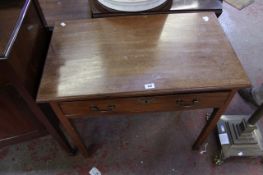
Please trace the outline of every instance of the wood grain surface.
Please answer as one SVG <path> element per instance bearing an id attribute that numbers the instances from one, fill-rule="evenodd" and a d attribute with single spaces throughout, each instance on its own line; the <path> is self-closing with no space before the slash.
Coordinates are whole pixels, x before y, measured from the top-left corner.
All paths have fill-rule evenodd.
<path id="1" fill-rule="evenodd" d="M 156 96 L 140 97 L 126 98 L 122 98 L 91 100 L 72 101 L 60 102 L 60 107 L 65 116 L 69 118 L 93 116 L 98 115 L 123 113 L 133 113 L 150 112 L 171 111 L 190 110 L 202 108 L 213 108 L 223 106 L 229 94 L 228 92 L 217 92 L 215 93 L 209 93 L 187 94 L 172 95 Z"/>
<path id="2" fill-rule="evenodd" d="M 106 7 L 101 6 L 98 2 L 98 0 L 87 0 L 90 2 L 90 6 L 92 17 L 96 18 L 99 17 L 121 16 L 134 15 L 140 15 L 157 14 L 161 14 L 166 13 L 164 14 L 179 13 L 185 13 L 194 12 L 209 11 L 213 12 L 218 16 L 220 16 L 222 12 L 222 1 L 220 0 L 188 0 L 184 1 L 180 0 L 168 0 L 167 3 L 166 3 L 161 6 L 151 10 L 139 12 L 123 12 L 110 9 Z"/>
<path id="3" fill-rule="evenodd" d="M 89 5 L 89 0 L 38 0 L 40 4 L 42 10 L 44 14 L 46 20 L 49 27 L 53 27 L 54 26 L 56 22 L 62 22 L 66 20 L 70 20 L 83 19 L 91 18 L 90 6 Z"/>
<path id="4" fill-rule="evenodd" d="M 15 37 L 13 34 L 18 20 L 23 7 L 25 3 L 25 0 L 11 0 L 13 1 L 7 0 L 1 0 L 0 3 L 0 59 L 6 55 L 6 51 L 9 46 L 11 38 Z"/>
<path id="5" fill-rule="evenodd" d="M 119 17 L 99 19 L 82 20 L 67 22 L 64 27 L 57 24 L 55 28 L 44 70 L 42 79 L 38 94 L 37 101 L 41 102 L 67 99 L 71 99 L 125 96 L 140 95 L 187 92 L 185 91 L 218 90 L 247 87 L 250 83 L 236 55 L 224 33 L 214 13 L 210 12 L 194 13 L 162 15 Z M 145 84 L 154 83 L 155 89 L 145 89 Z"/>

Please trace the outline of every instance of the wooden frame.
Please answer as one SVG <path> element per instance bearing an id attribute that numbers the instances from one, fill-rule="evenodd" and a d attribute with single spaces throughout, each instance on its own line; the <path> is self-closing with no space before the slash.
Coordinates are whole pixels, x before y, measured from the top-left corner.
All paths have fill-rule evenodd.
<path id="1" fill-rule="evenodd" d="M 172 111 L 189 110 L 207 108 L 214 108 L 212 114 L 193 145 L 193 149 L 198 149 L 215 127 L 217 122 L 227 107 L 237 90 L 241 88 L 249 87 L 250 83 L 237 57 L 218 22 L 218 20 L 213 12 L 205 12 L 203 13 L 175 14 L 165 15 L 132 16 L 109 18 L 105 18 L 67 22 L 65 26 L 59 25 L 55 27 L 37 99 L 39 103 L 49 103 L 73 142 L 85 157 L 89 156 L 88 151 L 79 134 L 70 120 L 77 118 L 100 115 L 125 113 Z"/>
<path id="2" fill-rule="evenodd" d="M 2 126 L 6 126 L 7 130 L 6 133 L 1 133 L 0 146 L 7 146 L 7 145 L 24 141 L 46 135 L 49 133 L 54 137 L 65 151 L 69 153 L 75 152 L 58 126 L 47 117 L 41 109 L 41 107 L 36 103 L 35 98 L 38 87 L 41 74 L 50 38 L 50 34 L 45 26 L 44 19 L 38 7 L 38 2 L 34 0 L 25 0 L 23 5 L 18 13 L 18 17 L 10 13 L 9 21 L 3 21 L 1 23 L 10 24 L 10 26 L 1 30 L 7 35 L 3 38 L 7 38 L 7 42 L 1 45 L 0 72 L 0 88 L 4 88 L 2 92 L 4 97 L 0 112 L 4 115 L 1 122 Z M 15 8 L 17 11 L 17 7 L 12 6 L 16 4 L 11 2 L 10 9 Z M 11 97 L 17 97 L 12 101 Z M 13 31 L 6 31 L 11 28 Z M 19 105 L 24 105 L 19 109 Z"/>

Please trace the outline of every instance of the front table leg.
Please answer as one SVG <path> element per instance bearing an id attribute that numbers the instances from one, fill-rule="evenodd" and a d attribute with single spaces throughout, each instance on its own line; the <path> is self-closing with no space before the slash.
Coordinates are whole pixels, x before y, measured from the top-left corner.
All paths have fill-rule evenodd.
<path id="1" fill-rule="evenodd" d="M 214 130 L 216 126 L 218 121 L 225 111 L 235 94 L 237 90 L 235 89 L 231 91 L 230 91 L 229 95 L 224 105 L 219 108 L 215 108 L 212 113 L 208 121 L 202 130 L 194 144 L 192 148 L 195 150 L 198 150 L 200 147 L 208 137 L 210 133 Z"/>
<path id="2" fill-rule="evenodd" d="M 73 142 L 77 147 L 84 157 L 88 157 L 88 151 L 80 136 L 76 130 L 76 129 L 72 124 L 68 118 L 63 114 L 57 102 L 50 102 L 50 104 L 52 108 L 56 114 L 63 126 L 66 131 Z"/>

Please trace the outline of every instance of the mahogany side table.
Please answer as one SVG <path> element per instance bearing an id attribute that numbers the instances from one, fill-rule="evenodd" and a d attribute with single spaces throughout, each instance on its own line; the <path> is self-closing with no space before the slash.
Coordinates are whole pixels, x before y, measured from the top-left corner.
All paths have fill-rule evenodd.
<path id="1" fill-rule="evenodd" d="M 222 29 L 214 12 L 203 12 L 201 13 L 190 13 L 162 15 L 132 16 L 69 21 L 62 25 L 56 25 L 51 42 L 37 98 L 37 102 L 41 103 L 46 102 L 50 104 L 73 142 L 85 157 L 89 155 L 87 149 L 71 121 L 75 118 L 110 114 L 188 110 L 204 108 L 214 108 L 209 120 L 194 143 L 193 148 L 197 149 L 201 145 L 216 126 L 217 122 L 238 89 L 251 86 L 243 68 Z"/>

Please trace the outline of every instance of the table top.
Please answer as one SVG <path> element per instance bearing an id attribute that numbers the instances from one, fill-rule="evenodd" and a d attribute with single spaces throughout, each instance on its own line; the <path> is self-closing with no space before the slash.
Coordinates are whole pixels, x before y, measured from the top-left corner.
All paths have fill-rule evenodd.
<path id="1" fill-rule="evenodd" d="M 133 15 L 144 14 L 170 13 L 191 12 L 208 11 L 212 11 L 217 13 L 217 15 L 220 15 L 222 11 L 222 0 L 174 0 L 170 0 L 166 3 L 160 7 L 151 10 L 140 12 L 126 12 L 116 11 L 109 8 L 103 7 L 96 1 L 98 0 L 89 0 L 90 2 L 91 12 L 93 17 L 100 17 L 126 15 L 130 15 L 135 14 Z"/>
<path id="2" fill-rule="evenodd" d="M 137 16 L 106 18 L 71 21 L 66 22 L 64 26 L 56 25 L 51 42 L 38 94 L 37 101 L 41 102 L 61 100 L 71 100 L 83 98 L 108 98 L 108 97 L 161 94 L 175 93 L 180 92 L 218 90 L 235 88 L 248 87 L 250 83 L 236 55 L 224 33 L 216 17 L 213 12 L 204 12 L 202 13 L 190 13 L 163 15 Z"/>
<path id="3" fill-rule="evenodd" d="M 0 3 L 0 59 L 6 58 L 11 47 L 15 39 L 19 29 L 19 22 L 22 21 L 23 16 L 26 10 L 26 6 L 30 3 L 30 0 L 1 0 Z"/>

